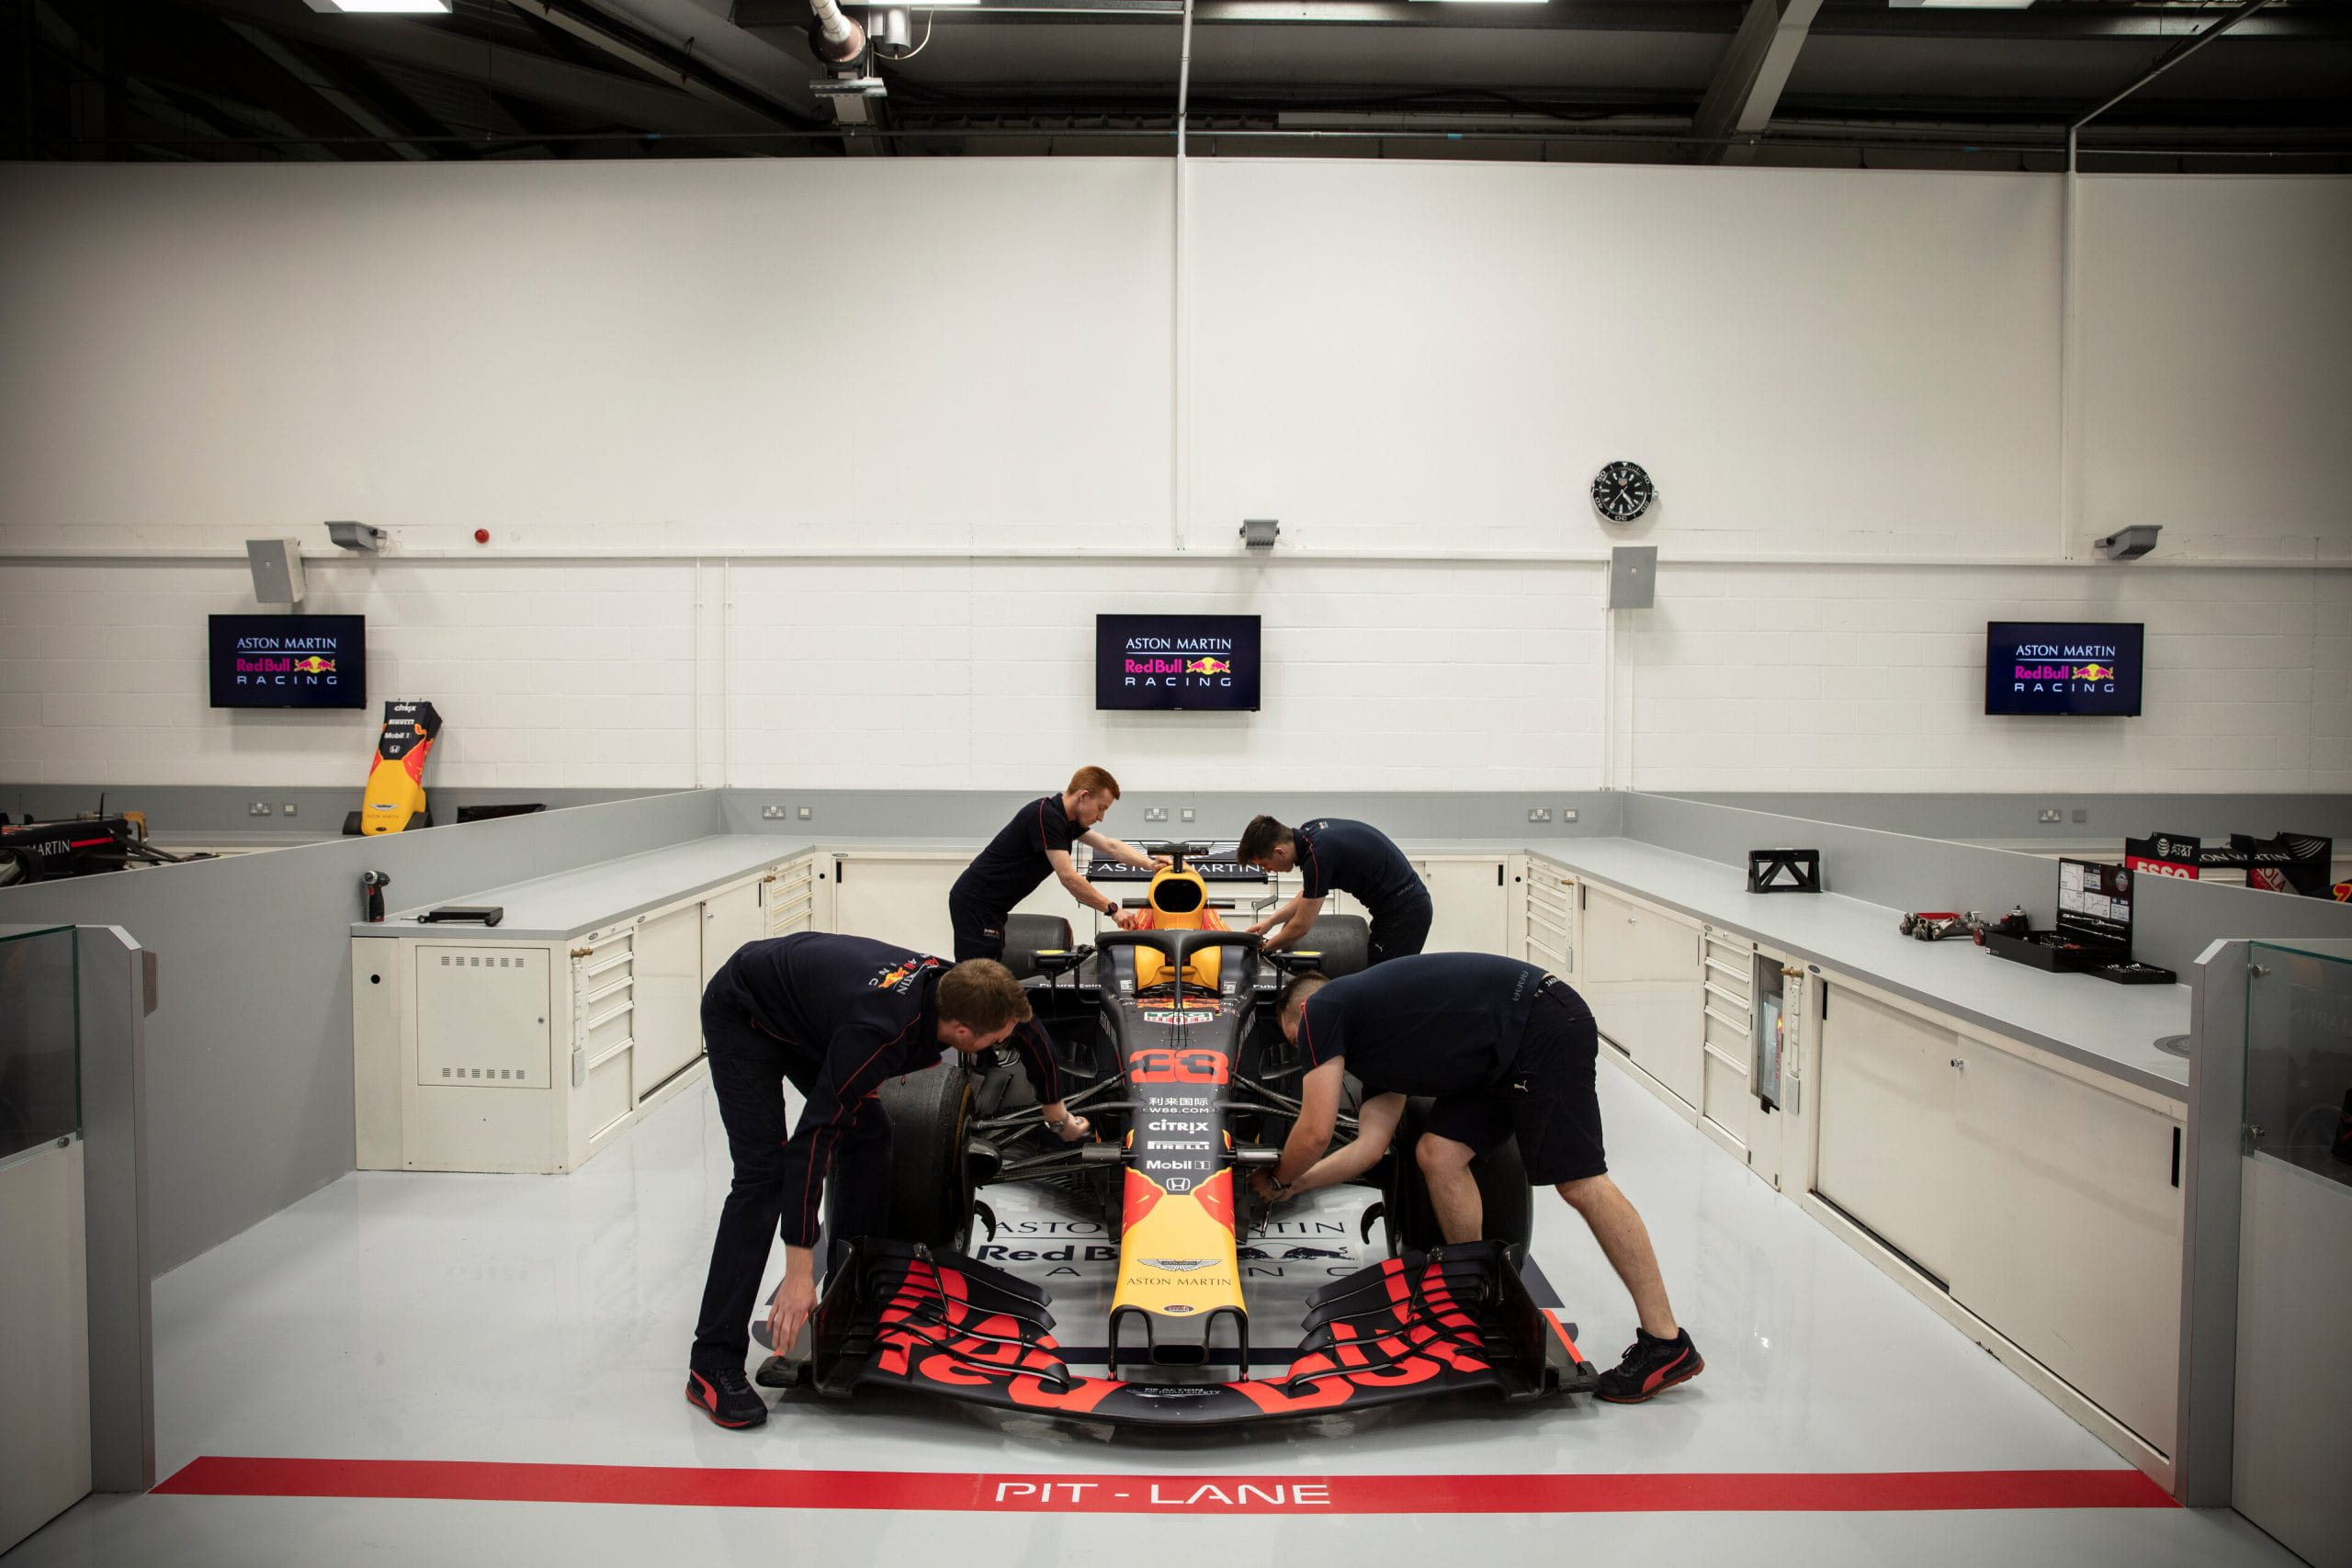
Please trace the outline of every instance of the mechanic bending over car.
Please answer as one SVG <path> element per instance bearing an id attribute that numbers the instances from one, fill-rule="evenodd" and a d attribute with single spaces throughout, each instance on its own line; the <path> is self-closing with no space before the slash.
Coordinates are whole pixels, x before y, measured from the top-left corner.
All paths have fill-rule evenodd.
<path id="1" fill-rule="evenodd" d="M 733 1159 L 733 1180 L 719 1219 L 689 1367 L 686 1397 L 722 1427 L 751 1427 L 766 1420 L 767 1404 L 744 1376 L 750 1317 L 775 1234 L 786 1244 L 786 1269 L 768 1320 L 774 1346 L 789 1347 L 818 1300 L 817 1246 L 828 1171 L 835 1180 L 831 1267 L 852 1238 L 881 1231 L 887 1220 L 890 1179 L 890 1128 L 875 1092 L 883 1080 L 938 1065 L 944 1046 L 970 1055 L 1011 1041 L 1035 1089 L 1047 1126 L 1069 1143 L 1087 1136 L 1091 1127 L 1065 1107 L 1051 1044 L 1014 976 L 995 961 L 946 962 L 877 941 L 849 935 L 803 933 L 745 944 L 715 974 L 702 998 L 701 1018 L 712 1083 Z M 783 1088 L 787 1081 L 807 1099 L 797 1124 L 786 1137 Z"/>
<path id="2" fill-rule="evenodd" d="M 1024 806 L 960 874 L 948 894 L 956 960 L 1003 957 L 1006 924 L 1012 908 L 1052 874 L 1080 905 L 1114 919 L 1122 929 L 1133 929 L 1136 918 L 1123 910 L 1118 900 L 1095 889 L 1076 868 L 1069 851 L 1078 842 L 1125 865 L 1147 869 L 1168 863 L 1095 829 L 1121 794 L 1114 777 L 1100 767 L 1079 768 L 1064 793 L 1044 796 Z"/>
<path id="3" fill-rule="evenodd" d="M 1272 1201 L 1352 1179 L 1375 1165 L 1395 1136 L 1408 1095 L 1435 1096 L 1414 1157 L 1423 1173 L 1442 1233 L 1449 1243 L 1479 1240 L 1485 1214 L 1471 1161 L 1515 1135 L 1527 1177 L 1536 1186 L 1552 1185 L 1586 1223 L 1637 1307 L 1638 1336 L 1618 1367 L 1600 1373 L 1598 1396 L 1616 1403 L 1637 1403 L 1700 1373 L 1704 1362 L 1673 1315 L 1646 1227 L 1628 1200 L 1608 1177 L 1594 1081 L 1598 1036 L 1592 1014 L 1573 989 L 1535 965 L 1484 953 L 1413 956 L 1336 980 L 1310 973 L 1289 985 L 1279 1006 L 1282 1032 L 1306 1057 L 1302 1110 L 1275 1168 L 1256 1174 L 1259 1195 Z M 1363 1087 L 1356 1140 L 1329 1154 L 1345 1074 L 1351 1070 Z"/>
<path id="4" fill-rule="evenodd" d="M 1335 888 L 1349 893 L 1363 905 L 1370 918 L 1369 964 L 1420 953 L 1430 931 L 1433 908 L 1429 891 L 1399 847 L 1382 831 L 1366 824 L 1342 818 L 1317 818 L 1290 829 L 1271 816 L 1260 815 L 1248 823 L 1237 847 L 1237 859 L 1268 872 L 1301 871 L 1301 893 L 1249 931 L 1265 934 L 1264 947 L 1274 951 L 1292 947 L 1308 935 L 1328 895 Z"/>

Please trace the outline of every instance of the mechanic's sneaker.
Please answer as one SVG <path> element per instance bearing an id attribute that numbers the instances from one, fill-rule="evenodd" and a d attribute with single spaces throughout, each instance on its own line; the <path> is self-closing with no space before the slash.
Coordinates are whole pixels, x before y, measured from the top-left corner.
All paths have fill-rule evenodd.
<path id="1" fill-rule="evenodd" d="M 685 1392 L 687 1399 L 718 1426 L 734 1430 L 763 1425 L 770 1412 L 765 1401 L 751 1385 L 740 1366 L 712 1370 L 690 1369 Z"/>
<path id="2" fill-rule="evenodd" d="M 1704 1364 L 1685 1327 L 1672 1339 L 1658 1338 L 1637 1327 L 1637 1341 L 1626 1350 L 1621 1365 L 1598 1374 L 1597 1397 L 1613 1403 L 1640 1403 L 1702 1372 Z"/>

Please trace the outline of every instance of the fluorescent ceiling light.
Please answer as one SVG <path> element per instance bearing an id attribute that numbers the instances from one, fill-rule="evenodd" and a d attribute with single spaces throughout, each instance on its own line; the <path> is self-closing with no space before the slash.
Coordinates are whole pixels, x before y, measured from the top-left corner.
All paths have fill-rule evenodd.
<path id="1" fill-rule="evenodd" d="M 1549 0 L 1428 0 L 1428 3 L 1511 5 L 1546 4 Z"/>
<path id="2" fill-rule="evenodd" d="M 453 9 L 448 0 L 306 0 L 313 11 L 333 14 L 419 14 L 447 15 Z"/>
<path id="3" fill-rule="evenodd" d="M 2024 9 L 2031 6 L 2035 0 L 1887 0 L 1892 8 L 1953 8 Z"/>

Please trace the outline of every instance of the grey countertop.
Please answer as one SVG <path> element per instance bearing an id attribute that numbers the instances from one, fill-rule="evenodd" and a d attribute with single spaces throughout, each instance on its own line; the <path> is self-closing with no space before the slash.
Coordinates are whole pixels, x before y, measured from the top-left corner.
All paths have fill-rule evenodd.
<path id="1" fill-rule="evenodd" d="M 1682 854 L 1638 840 L 1595 838 L 1545 848 L 1535 854 L 1595 884 L 1611 886 L 1768 943 L 1775 949 L 2177 1100 L 2185 1100 L 2189 1063 L 2155 1046 L 2159 1036 L 2187 1033 L 2191 1024 L 2188 986 L 2120 986 L 2086 975 L 2056 975 L 2003 960 L 1966 940 L 1923 943 L 1897 933 L 1899 911 L 1834 894 L 1749 894 L 1743 868 Z"/>
<path id="2" fill-rule="evenodd" d="M 691 897 L 765 864 L 803 852 L 812 844 L 797 835 L 780 834 L 720 834 L 529 881 L 481 890 L 447 903 L 501 906 L 505 917 L 494 929 L 464 924 L 425 927 L 415 919 L 423 908 L 396 911 L 380 923 L 355 922 L 351 929 L 356 936 L 401 936 L 425 929 L 474 941 L 548 942 L 567 940 L 672 901 Z M 969 856 L 980 845 L 961 838 L 898 838 L 826 839 L 824 848 L 835 852 Z M 1475 840 L 1421 840 L 1405 846 L 1421 855 L 1519 853 L 1521 844 Z"/>
<path id="3" fill-rule="evenodd" d="M 2002 961 L 1967 942 L 1921 943 L 1896 934 L 1897 911 L 1838 895 L 1748 895 L 1742 869 L 1623 838 L 1555 840 L 1540 850 L 1501 840 L 1413 840 L 1402 847 L 1420 856 L 1531 853 L 1598 884 L 1614 886 L 1984 1028 L 2176 1099 L 2185 1098 L 2188 1063 L 2154 1046 L 2157 1037 L 2188 1032 L 2190 994 L 2185 986 L 2121 987 L 2086 976 L 2056 975 Z M 813 847 L 808 838 L 781 833 L 717 835 L 534 880 L 483 890 L 449 902 L 503 906 L 505 918 L 498 927 L 419 925 L 414 908 L 350 929 L 356 937 L 398 937 L 429 931 L 469 941 L 561 942 L 703 892 Z M 825 849 L 846 853 L 968 854 L 978 846 L 966 839 L 826 839 Z"/>
<path id="4" fill-rule="evenodd" d="M 501 906 L 505 914 L 494 929 L 470 924 L 428 925 L 415 919 L 422 908 L 392 913 L 381 923 L 355 922 L 350 929 L 356 937 L 400 937 L 427 931 L 473 942 L 561 942 L 668 903 L 688 898 L 808 848 L 808 842 L 782 835 L 715 835 L 552 875 L 477 892 L 446 903 Z"/>

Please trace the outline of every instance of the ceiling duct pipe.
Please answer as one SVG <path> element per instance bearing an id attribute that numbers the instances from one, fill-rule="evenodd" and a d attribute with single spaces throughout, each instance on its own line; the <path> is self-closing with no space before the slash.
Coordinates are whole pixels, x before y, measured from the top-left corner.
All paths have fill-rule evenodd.
<path id="1" fill-rule="evenodd" d="M 866 38 L 863 27 L 843 13 L 836 0 L 810 0 L 813 20 L 810 38 L 812 48 L 820 61 L 829 65 L 848 65 L 861 58 L 866 51 Z"/>

